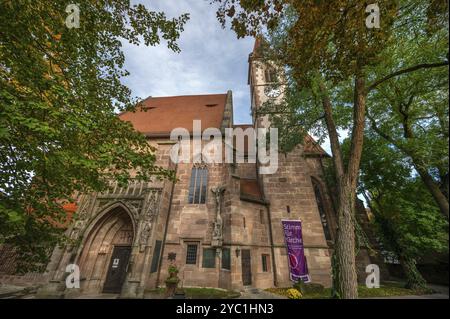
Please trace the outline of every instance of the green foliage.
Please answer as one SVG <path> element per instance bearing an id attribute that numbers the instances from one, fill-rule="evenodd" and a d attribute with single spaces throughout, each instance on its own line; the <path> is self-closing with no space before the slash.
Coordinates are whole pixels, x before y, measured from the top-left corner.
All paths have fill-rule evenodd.
<path id="1" fill-rule="evenodd" d="M 316 293 L 319 294 L 323 292 L 325 288 L 324 287 L 323 285 L 316 283 L 304 283 L 303 281 L 299 281 L 292 286 L 299 291 L 304 295 L 305 294 L 312 294 Z"/>
<path id="2" fill-rule="evenodd" d="M 178 277 L 169 277 L 171 278 L 167 278 L 165 281 L 166 284 L 178 284 L 180 280 Z"/>
<path id="3" fill-rule="evenodd" d="M 133 110 L 138 99 L 131 97 L 130 91 L 120 80 L 129 73 L 123 68 L 124 58 L 121 41 L 127 41 L 133 44 L 158 45 L 163 38 L 172 51 L 179 51 L 176 42 L 189 15 L 168 19 L 164 13 L 148 11 L 143 5 L 131 5 L 128 0 L 108 1 L 77 1 L 80 11 L 80 28 L 67 28 L 65 24 L 67 3 L 63 1 L 40 1 L 8 0 L 0 2 L 0 243 L 7 243 L 17 247 L 19 252 L 26 255 L 21 268 L 25 271 L 38 261 L 45 263 L 45 255 L 55 243 L 63 240 L 61 228 L 68 216 L 60 205 L 72 201 L 77 194 L 105 189 L 109 180 L 113 179 L 123 185 L 132 177 L 148 179 L 152 176 L 171 177 L 172 173 L 154 165 L 155 161 L 154 149 L 149 146 L 144 136 L 134 131 L 131 125 L 118 119 L 117 111 Z"/>
<path id="4" fill-rule="evenodd" d="M 176 274 L 174 275 L 178 274 L 179 270 L 178 269 L 175 265 L 170 265 L 168 269 L 169 274 Z"/>
<path id="5" fill-rule="evenodd" d="M 400 139 L 400 143 L 393 143 L 411 158 L 420 158 L 415 167 L 430 172 L 434 171 L 442 180 L 446 175 L 448 197 L 448 88 L 448 22 L 448 6 L 434 0 L 426 1 L 416 0 L 378 1 L 381 19 L 381 29 L 368 29 L 365 24 L 367 2 L 358 1 L 287 1 L 236 1 L 214 0 L 221 4 L 218 13 L 219 20 L 224 26 L 227 18 L 238 36 L 264 34 L 265 39 L 259 53 L 265 60 L 279 66 L 285 74 L 280 80 L 285 93 L 281 101 L 269 100 L 258 112 L 269 115 L 271 125 L 278 128 L 282 151 L 287 151 L 302 143 L 307 132 L 319 136 L 321 141 L 329 137 L 333 154 L 332 185 L 336 185 L 338 196 L 338 238 L 335 253 L 342 257 L 334 259 L 333 280 L 342 297 L 356 298 L 355 283 L 342 278 L 352 276 L 351 265 L 341 262 L 355 257 L 345 247 L 353 246 L 351 231 L 344 232 L 344 227 L 353 223 L 350 210 L 357 182 L 367 113 L 371 124 L 376 123 Z M 419 180 L 410 178 L 412 166 L 389 167 L 379 163 L 385 169 L 406 174 L 401 180 L 384 176 L 381 171 L 368 173 L 380 182 L 379 189 L 384 192 L 393 189 L 389 202 L 389 212 L 401 218 L 395 227 L 403 227 L 404 233 L 399 239 L 403 246 L 411 242 L 410 255 L 427 240 L 429 249 L 443 249 L 442 227 L 446 224 L 436 214 L 436 207 Z M 341 150 L 339 136 L 348 131 L 352 133 L 345 150 Z M 404 198 L 403 202 L 394 199 L 403 192 L 420 192 L 419 196 Z M 445 204 L 439 205 L 445 216 Z M 403 154 L 400 161 L 408 161 Z M 433 238 L 431 230 L 439 234 Z"/>
<path id="6" fill-rule="evenodd" d="M 418 295 L 429 294 L 433 292 L 428 289 L 410 289 L 404 287 L 404 283 L 396 282 L 391 282 L 380 285 L 380 288 L 368 288 L 363 285 L 358 286 L 358 294 L 360 298 L 367 298 L 384 297 L 397 296 Z M 328 299 L 333 298 L 332 295 L 331 288 L 324 288 L 323 290 L 305 293 L 302 295 L 302 299 Z M 286 297 L 288 297 L 288 291 L 293 288 L 267 288 L 266 291 Z"/>
<path id="7" fill-rule="evenodd" d="M 387 136 L 389 141 L 393 145 L 416 163 L 428 170 L 438 179 L 448 173 L 448 70 L 447 66 L 442 68 L 426 69 L 400 75 L 385 82 L 368 96 L 369 111 L 368 115 L 371 126 L 382 137 Z M 416 65 L 436 61 L 444 61 L 448 59 L 448 28 L 435 29 L 433 33 L 428 32 L 429 19 L 426 6 L 422 4 L 412 9 L 414 13 L 414 24 L 408 23 L 404 26 L 398 26 L 399 30 L 395 34 L 394 43 L 382 51 L 383 63 L 373 70 L 374 77 L 389 73 L 392 69 L 398 69 L 398 65 Z"/>
<path id="8" fill-rule="evenodd" d="M 411 288 L 423 287 L 425 283 L 414 263 L 420 260 L 422 256 L 448 252 L 448 223 L 440 214 L 439 210 L 425 186 L 403 154 L 399 152 L 380 137 L 367 133 L 365 141 L 360 174 L 359 193 L 363 195 L 369 204 L 374 217 L 373 221 L 377 235 L 381 242 L 384 250 L 392 252 L 396 255 L 403 267 L 408 279 L 407 285 Z M 343 148 L 349 150 L 349 141 L 345 140 Z"/>

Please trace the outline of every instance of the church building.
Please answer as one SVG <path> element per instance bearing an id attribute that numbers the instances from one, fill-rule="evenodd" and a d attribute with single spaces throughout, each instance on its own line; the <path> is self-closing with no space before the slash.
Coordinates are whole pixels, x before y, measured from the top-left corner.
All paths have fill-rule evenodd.
<path id="1" fill-rule="evenodd" d="M 146 290 L 165 286 L 169 265 L 174 264 L 179 268 L 180 287 L 213 287 L 236 290 L 247 288 L 291 287 L 288 258 L 281 221 L 287 219 L 302 221 L 305 252 L 311 281 L 329 287 L 331 283 L 331 258 L 336 226 L 336 215 L 330 193 L 323 176 L 323 159 L 330 156 L 309 136 L 289 154 L 278 153 L 278 170 L 272 174 L 259 174 L 258 163 L 208 163 L 201 160 L 187 163 L 173 163 L 170 154 L 177 141 L 169 139 L 173 128 L 185 128 L 192 134 L 194 120 L 200 120 L 202 128 L 216 128 L 223 131 L 227 128 L 259 128 L 268 126 L 268 118 L 259 116 L 257 111 L 266 100 L 282 98 L 283 88 L 273 89 L 273 69 L 257 56 L 258 40 L 254 52 L 249 55 L 248 83 L 250 87 L 252 122 L 246 125 L 235 125 L 233 121 L 233 99 L 231 91 L 221 94 L 163 97 L 149 97 L 141 103 L 136 112 L 126 112 L 120 115 L 121 119 L 129 122 L 148 139 L 148 143 L 155 147 L 158 166 L 174 170 L 178 181 L 158 180 L 143 182 L 133 179 L 125 189 L 112 182 L 107 192 L 79 195 L 73 208 L 75 217 L 67 232 L 68 236 L 76 241 L 74 245 L 55 249 L 43 277 L 46 281 L 41 294 L 83 294 L 116 293 L 125 298 L 141 298 Z M 80 272 L 80 289 L 66 289 L 65 279 L 68 274 L 66 267 L 71 264 L 79 265 Z"/>

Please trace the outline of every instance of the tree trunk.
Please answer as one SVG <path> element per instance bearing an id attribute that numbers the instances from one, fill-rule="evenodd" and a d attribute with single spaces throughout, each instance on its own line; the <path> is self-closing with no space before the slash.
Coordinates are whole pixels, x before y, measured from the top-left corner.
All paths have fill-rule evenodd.
<path id="1" fill-rule="evenodd" d="M 338 298 L 353 299 L 358 298 L 358 287 L 356 270 L 355 251 L 354 205 L 356 190 L 356 183 L 359 170 L 359 165 L 362 151 L 362 147 L 364 127 L 365 103 L 365 87 L 363 77 L 358 77 L 355 82 L 355 92 L 354 121 L 353 125 L 351 151 L 348 168 L 346 173 L 336 127 L 334 122 L 331 102 L 327 93 L 327 89 L 323 83 L 319 84 L 325 116 L 333 157 L 334 166 L 336 171 L 336 180 L 338 187 L 338 225 L 333 262 L 333 286 Z"/>
<path id="2" fill-rule="evenodd" d="M 449 217 L 449 203 L 446 197 L 442 191 L 428 172 L 428 171 L 419 166 L 414 163 L 416 165 L 414 165 L 421 178 L 423 182 L 426 186 L 433 197 L 440 210 L 441 213 L 448 221 Z M 414 157 L 412 161 L 414 162 Z"/>
<path id="3" fill-rule="evenodd" d="M 340 180 L 339 195 L 338 218 L 337 241 L 336 239 L 334 261 L 337 268 L 335 274 L 337 278 L 333 278 L 334 286 L 339 298 L 350 299 L 354 299 L 358 298 L 356 265 L 355 258 L 355 239 L 354 216 L 354 197 L 349 184 Z"/>
<path id="4" fill-rule="evenodd" d="M 418 270 L 416 266 L 416 263 L 414 259 L 409 257 L 403 257 L 403 256 L 399 258 L 399 260 L 407 280 L 406 284 L 406 288 L 413 289 L 422 289 L 426 288 L 426 282 Z"/>
<path id="5" fill-rule="evenodd" d="M 347 170 L 343 176 L 338 176 L 339 194 L 338 223 L 337 239 L 336 244 L 336 256 L 335 260 L 339 278 L 336 282 L 337 286 L 336 289 L 339 297 L 347 299 L 354 299 L 358 298 L 358 286 L 356 269 L 355 250 L 355 206 L 356 190 L 363 145 L 365 117 L 366 94 L 364 74 L 360 73 L 355 77 L 353 120 L 353 127 L 351 137 L 351 142 L 350 153 Z"/>

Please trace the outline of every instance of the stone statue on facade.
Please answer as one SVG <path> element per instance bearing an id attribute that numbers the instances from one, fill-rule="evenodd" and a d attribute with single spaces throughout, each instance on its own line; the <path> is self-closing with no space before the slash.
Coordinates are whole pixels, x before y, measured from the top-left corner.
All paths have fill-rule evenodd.
<path id="1" fill-rule="evenodd" d="M 139 242 L 140 246 L 140 250 L 141 252 L 145 250 L 145 246 L 147 245 L 148 239 L 150 235 L 151 231 L 151 226 L 149 222 L 146 222 L 144 226 L 140 235 Z"/>
<path id="2" fill-rule="evenodd" d="M 215 197 L 216 205 L 216 216 L 215 218 L 213 231 L 212 238 L 212 246 L 216 246 L 219 247 L 222 245 L 223 237 L 223 222 L 221 214 L 222 212 L 222 205 L 221 205 L 223 197 L 223 194 L 225 190 L 225 187 L 221 186 L 218 187 L 211 190 Z"/>

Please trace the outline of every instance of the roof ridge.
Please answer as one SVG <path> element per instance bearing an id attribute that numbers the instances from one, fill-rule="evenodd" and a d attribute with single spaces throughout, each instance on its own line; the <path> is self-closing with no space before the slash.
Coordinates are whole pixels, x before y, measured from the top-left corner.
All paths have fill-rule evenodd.
<path id="1" fill-rule="evenodd" d="M 210 93 L 208 94 L 194 94 L 180 95 L 162 96 L 150 96 L 142 100 L 141 102 L 147 100 L 147 99 L 166 98 L 173 98 L 186 97 L 190 97 L 209 96 L 225 96 L 228 94 L 226 93 Z"/>

